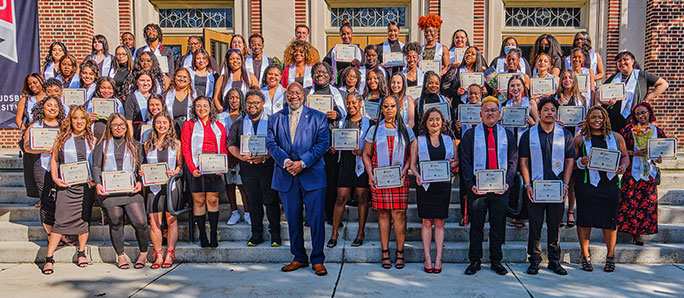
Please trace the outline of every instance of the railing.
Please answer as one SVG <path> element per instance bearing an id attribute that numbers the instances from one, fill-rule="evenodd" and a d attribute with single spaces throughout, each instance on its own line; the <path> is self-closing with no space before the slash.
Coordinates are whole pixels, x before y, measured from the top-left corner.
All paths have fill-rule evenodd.
<path id="1" fill-rule="evenodd" d="M 180 210 L 176 210 L 173 201 L 173 193 L 172 188 L 176 181 L 182 178 L 183 173 L 183 169 L 180 172 L 170 177 L 166 184 L 167 190 L 167 202 L 166 206 L 167 212 L 176 217 L 178 217 L 183 214 L 188 213 L 189 215 L 188 223 L 189 227 L 188 232 L 188 242 L 194 242 L 194 220 L 192 210 L 192 201 L 189 202 L 189 207 Z M 181 190 L 177 192 L 179 196 L 183 196 L 183 192 L 181 188 Z"/>

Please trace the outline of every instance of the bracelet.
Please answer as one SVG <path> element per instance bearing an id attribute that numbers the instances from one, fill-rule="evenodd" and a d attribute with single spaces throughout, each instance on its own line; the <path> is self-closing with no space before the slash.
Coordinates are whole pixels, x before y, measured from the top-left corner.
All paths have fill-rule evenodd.
<path id="1" fill-rule="evenodd" d="M 565 187 L 568 187 L 569 189 L 569 184 L 565 183 L 563 183 L 564 188 Z"/>
<path id="2" fill-rule="evenodd" d="M 526 183 L 528 184 L 524 184 L 524 186 L 525 188 L 529 186 L 532 186 L 532 183 Z"/>
<path id="3" fill-rule="evenodd" d="M 581 160 L 582 159 L 578 159 L 576 163 L 579 169 L 586 169 L 586 166 L 582 165 Z"/>

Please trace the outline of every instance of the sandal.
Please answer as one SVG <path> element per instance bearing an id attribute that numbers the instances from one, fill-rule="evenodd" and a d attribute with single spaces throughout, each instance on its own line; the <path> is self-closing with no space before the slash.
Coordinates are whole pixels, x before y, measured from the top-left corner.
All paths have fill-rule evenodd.
<path id="1" fill-rule="evenodd" d="M 591 272 L 593 271 L 593 267 L 591 263 L 591 260 L 589 256 L 581 256 L 581 266 L 584 271 Z"/>
<path id="2" fill-rule="evenodd" d="M 329 239 L 329 241 L 327 243 L 327 247 L 330 248 L 334 248 L 337 244 L 337 239 Z"/>
<path id="3" fill-rule="evenodd" d="M 606 257 L 606 261 L 604 269 L 605 272 L 613 272 L 615 269 L 615 264 L 614 260 L 615 256 L 611 256 L 613 257 Z"/>
<path id="4" fill-rule="evenodd" d="M 134 269 L 140 269 L 144 268 L 146 263 L 147 257 L 147 252 L 145 252 L 145 257 L 142 262 L 136 261 L 136 263 L 134 265 Z M 138 260 L 140 259 L 140 255 L 138 256 Z M 141 254 L 143 253 L 139 253 Z"/>
<path id="5" fill-rule="evenodd" d="M 54 273 L 54 269 L 47 268 L 49 269 L 44 268 L 43 267 L 42 272 L 45 275 L 49 275 Z M 52 264 L 54 267 L 54 264 L 55 262 L 53 257 L 46 257 L 45 260 L 45 264 Z"/>
<path id="6" fill-rule="evenodd" d="M 358 247 L 362 245 L 364 240 L 362 239 L 360 239 L 356 238 L 351 245 L 353 247 Z"/>
<path id="7" fill-rule="evenodd" d="M 397 248 L 396 253 L 395 269 L 403 269 L 405 265 L 404 262 L 404 250 L 398 250 Z M 403 255 L 400 258 L 399 254 Z M 398 262 L 401 260 L 401 263 Z"/>
<path id="8" fill-rule="evenodd" d="M 567 214 L 567 222 L 566 226 L 569 228 L 571 228 L 575 226 L 575 223 L 576 225 L 574 214 L 576 213 L 573 211 L 568 211 Z M 571 214 L 573 218 L 573 220 L 569 220 Z"/>
<path id="9" fill-rule="evenodd" d="M 157 263 L 158 257 L 162 257 L 162 252 L 163 251 L 159 250 L 160 251 L 154 250 L 153 255 L 153 259 L 154 259 L 153 263 L 150 268 L 153 269 L 159 269 L 162 265 L 159 263 Z"/>
<path id="10" fill-rule="evenodd" d="M 382 253 L 383 255 L 386 254 L 389 256 L 387 257 L 382 257 L 382 267 L 385 269 L 391 269 L 392 266 L 391 263 L 389 255 L 389 249 L 385 250 L 382 250 Z M 385 262 L 386 261 L 388 262 Z"/>
<path id="11" fill-rule="evenodd" d="M 123 263 L 118 263 L 117 266 L 119 269 L 124 270 L 130 269 L 130 264 L 127 262 Z"/>
<path id="12" fill-rule="evenodd" d="M 525 226 L 525 222 L 516 222 L 515 225 L 516 228 L 524 228 Z"/>
<path id="13" fill-rule="evenodd" d="M 171 258 L 171 262 L 170 263 L 164 262 L 161 266 L 161 267 L 167 269 L 165 268 L 169 268 L 172 266 L 175 259 L 175 250 L 171 249 L 167 249 L 167 257 L 169 257 Z"/>
<path id="14" fill-rule="evenodd" d="M 87 259 L 87 257 L 85 253 L 85 249 L 84 251 L 79 251 L 77 252 L 77 256 L 79 259 L 82 258 L 86 258 L 86 261 L 84 262 L 80 262 L 80 260 L 77 264 L 78 267 L 83 268 L 87 267 L 89 263 Z"/>

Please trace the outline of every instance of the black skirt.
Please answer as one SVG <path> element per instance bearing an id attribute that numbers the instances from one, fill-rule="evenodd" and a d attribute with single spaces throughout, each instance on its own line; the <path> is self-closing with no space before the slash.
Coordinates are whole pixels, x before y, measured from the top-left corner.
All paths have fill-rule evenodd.
<path id="1" fill-rule="evenodd" d="M 621 193 L 618 187 L 618 175 L 609 180 L 604 172 L 599 172 L 601 179 L 596 187 L 589 183 L 589 178 L 587 172 L 587 182 L 585 183 L 585 170 L 577 170 L 575 173 L 575 187 L 577 207 L 576 222 L 578 226 L 614 230 L 616 229 L 619 204 Z"/>
<path id="2" fill-rule="evenodd" d="M 189 174 L 187 180 L 188 185 L 190 193 L 218 192 L 220 193 L 226 191 L 225 184 L 223 177 L 216 174 L 206 174 L 199 177 L 195 177 L 191 174 Z"/>
<path id="3" fill-rule="evenodd" d="M 341 155 L 339 164 L 338 169 L 338 176 L 337 187 L 346 187 L 357 188 L 355 187 L 365 188 L 369 187 L 368 182 L 368 176 L 364 168 L 364 172 L 358 177 L 355 171 L 356 167 L 356 156 L 350 151 L 341 151 Z"/>
<path id="4" fill-rule="evenodd" d="M 71 186 L 67 188 L 58 188 L 56 198 L 55 223 L 53 229 L 55 233 L 72 235 L 88 233 L 89 229 L 89 224 L 91 217 L 94 189 L 89 187 L 84 184 Z"/>
<path id="5" fill-rule="evenodd" d="M 146 188 L 146 209 L 147 213 L 152 213 L 163 212 L 164 210 L 169 211 L 167 205 L 167 184 L 161 185 L 161 189 L 156 195 L 150 190 L 150 186 Z M 174 210 L 178 210 L 184 205 L 180 203 L 182 199 L 181 191 L 182 187 L 177 179 L 175 188 L 173 191 L 172 198 Z"/>
<path id="6" fill-rule="evenodd" d="M 418 216 L 422 219 L 444 219 L 448 217 L 448 211 L 451 193 L 451 182 L 438 182 L 434 183 L 431 183 L 427 192 L 421 184 L 416 187 L 416 193 Z"/>

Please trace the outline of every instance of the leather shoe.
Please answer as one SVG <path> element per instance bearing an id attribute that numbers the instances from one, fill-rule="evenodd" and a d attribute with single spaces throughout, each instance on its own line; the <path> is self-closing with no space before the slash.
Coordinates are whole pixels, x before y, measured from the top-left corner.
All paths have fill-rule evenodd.
<path id="1" fill-rule="evenodd" d="M 308 267 L 310 263 L 304 262 L 293 261 L 288 264 L 282 267 L 281 269 L 283 272 L 287 272 L 296 270 L 300 268 Z"/>
<path id="2" fill-rule="evenodd" d="M 494 263 L 491 265 L 491 269 L 495 271 L 497 274 L 502 275 L 506 275 L 508 272 L 506 268 L 500 263 Z"/>
<path id="3" fill-rule="evenodd" d="M 559 275 L 567 275 L 568 273 L 561 265 L 560 263 L 556 262 L 549 262 L 548 267 L 548 269 L 552 270 L 555 273 Z"/>
<path id="4" fill-rule="evenodd" d="M 327 270 L 323 264 L 313 264 L 312 267 L 316 275 L 321 276 L 327 275 Z"/>
<path id="5" fill-rule="evenodd" d="M 534 275 L 538 274 L 540 268 L 538 263 L 530 263 L 530 264 L 527 270 L 527 274 Z"/>
<path id="6" fill-rule="evenodd" d="M 465 271 L 465 274 L 468 275 L 473 275 L 478 271 L 481 269 L 481 261 L 472 261 Z"/>

